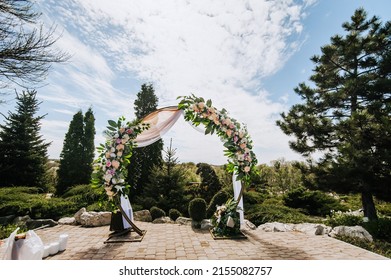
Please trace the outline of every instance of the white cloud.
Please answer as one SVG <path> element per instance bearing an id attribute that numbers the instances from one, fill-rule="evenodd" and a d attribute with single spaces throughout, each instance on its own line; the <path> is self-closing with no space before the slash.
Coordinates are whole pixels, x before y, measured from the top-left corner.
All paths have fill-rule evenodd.
<path id="1" fill-rule="evenodd" d="M 178 96 L 193 93 L 213 100 L 217 108 L 225 107 L 233 117 L 246 124 L 253 139 L 260 162 L 265 154 L 273 155 L 271 151 L 294 158 L 288 147 L 287 138 L 274 124 L 285 103 L 270 102 L 268 93 L 261 90 L 262 79 L 275 73 L 300 46 L 294 39 L 302 30 L 303 7 L 312 1 L 297 4 L 292 1 L 151 1 L 133 1 L 123 0 L 114 2 L 90 0 L 68 0 L 64 1 L 40 0 L 40 5 L 48 18 L 54 21 L 64 29 L 63 36 L 59 42 L 61 47 L 75 54 L 69 64 L 57 69 L 51 76 L 50 84 L 42 95 L 45 100 L 64 104 L 72 108 L 83 107 L 92 104 L 101 114 L 99 120 L 117 117 L 123 115 L 132 116 L 134 93 L 125 92 L 119 88 L 115 80 L 119 75 L 153 83 L 162 105 L 174 105 Z M 174 143 L 178 143 L 178 152 L 185 161 L 220 161 L 224 157 L 216 151 L 223 149 L 219 139 L 205 140 L 201 154 L 192 148 L 200 142 L 192 133 L 181 133 L 182 125 L 173 127 L 171 134 L 176 136 Z M 105 126 L 102 120 L 97 126 Z M 195 160 L 202 155 L 205 159 Z"/>

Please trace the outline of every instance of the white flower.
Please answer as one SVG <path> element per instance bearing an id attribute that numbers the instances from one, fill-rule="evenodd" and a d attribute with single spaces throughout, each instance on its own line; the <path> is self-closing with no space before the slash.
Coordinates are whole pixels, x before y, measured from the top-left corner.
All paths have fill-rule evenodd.
<path id="1" fill-rule="evenodd" d="M 118 186 L 118 185 L 114 187 L 117 191 L 118 193 L 119 191 L 123 192 L 124 186 Z"/>

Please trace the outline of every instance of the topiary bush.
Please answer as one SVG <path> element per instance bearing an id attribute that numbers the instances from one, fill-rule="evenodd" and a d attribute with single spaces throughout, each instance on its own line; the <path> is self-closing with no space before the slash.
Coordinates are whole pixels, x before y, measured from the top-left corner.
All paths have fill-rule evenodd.
<path id="1" fill-rule="evenodd" d="M 215 212 L 217 208 L 217 206 L 220 206 L 226 202 L 230 196 L 227 190 L 221 190 L 215 194 L 212 198 L 207 208 L 207 212 L 206 215 L 208 217 L 212 217 Z"/>
<path id="2" fill-rule="evenodd" d="M 177 218 L 181 216 L 182 216 L 182 215 L 179 210 L 175 209 L 170 209 L 169 212 L 169 217 L 174 221 L 176 221 Z"/>
<path id="3" fill-rule="evenodd" d="M 151 215 L 153 220 L 166 216 L 166 212 L 160 208 L 159 208 L 155 206 L 153 206 L 152 208 L 151 206 L 150 213 Z"/>
<path id="4" fill-rule="evenodd" d="M 194 198 L 194 199 L 190 201 L 188 208 L 189 215 L 192 220 L 196 222 L 200 222 L 206 217 L 206 213 L 207 205 L 205 200 L 201 198 Z"/>

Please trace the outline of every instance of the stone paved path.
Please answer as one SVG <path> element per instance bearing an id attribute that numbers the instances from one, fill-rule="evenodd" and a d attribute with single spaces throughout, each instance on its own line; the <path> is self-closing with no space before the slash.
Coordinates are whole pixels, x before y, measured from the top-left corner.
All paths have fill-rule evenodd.
<path id="1" fill-rule="evenodd" d="M 78 226 L 61 225 L 50 228 L 41 229 L 36 232 L 45 244 L 58 240 L 59 234 L 66 233 L 70 236 L 66 250 L 55 255 L 47 257 L 46 260 L 108 260 L 112 259 L 119 260 L 127 259 L 156 260 L 176 259 L 193 260 L 201 259 L 206 260 L 249 260 L 253 259 L 272 260 L 389 260 L 384 257 L 327 236 L 312 236 L 297 232 L 264 232 L 256 230 L 243 231 L 248 238 L 239 240 L 214 240 L 208 231 L 195 230 L 190 225 L 168 224 L 157 224 L 137 222 L 138 227 L 148 231 L 141 242 L 112 243 L 104 244 L 110 232 L 108 226 L 92 228 L 85 228 Z M 2 258 L 0 250 L 0 259 Z"/>

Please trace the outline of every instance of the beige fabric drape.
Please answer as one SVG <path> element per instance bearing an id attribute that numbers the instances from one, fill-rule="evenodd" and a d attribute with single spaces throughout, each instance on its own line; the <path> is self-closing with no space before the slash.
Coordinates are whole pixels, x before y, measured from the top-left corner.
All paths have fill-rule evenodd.
<path id="1" fill-rule="evenodd" d="M 149 129 L 144 131 L 138 135 L 135 141 L 137 143 L 137 147 L 144 147 L 154 143 L 160 139 L 175 123 L 182 114 L 182 110 L 180 110 L 175 106 L 171 106 L 169 107 L 165 107 L 153 112 L 145 117 L 142 122 L 150 125 Z"/>

